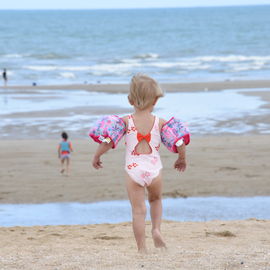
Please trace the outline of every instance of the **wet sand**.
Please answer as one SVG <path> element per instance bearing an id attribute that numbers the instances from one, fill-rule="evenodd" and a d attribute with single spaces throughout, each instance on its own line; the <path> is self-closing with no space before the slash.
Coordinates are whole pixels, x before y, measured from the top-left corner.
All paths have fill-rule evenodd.
<path id="1" fill-rule="evenodd" d="M 96 171 L 90 163 L 97 144 L 87 139 L 72 141 L 74 149 L 71 162 L 71 172 L 69 177 L 60 174 L 60 165 L 57 156 L 57 148 L 58 140 L 4 140 L 0 141 L 1 152 L 6 154 L 0 156 L 0 203 L 31 203 L 54 202 L 87 202 L 122 199 L 127 199 L 125 187 L 124 156 L 124 146 L 122 141 L 117 149 L 109 152 L 103 157 L 104 169 Z M 269 158 L 270 147 L 269 135 L 258 135 L 224 136 L 214 136 L 192 137 L 191 143 L 187 148 L 188 170 L 184 173 L 178 174 L 173 168 L 173 164 L 176 159 L 177 155 L 171 153 L 162 146 L 161 155 L 164 167 L 163 171 L 164 187 L 163 196 L 168 197 L 221 196 L 270 196 L 269 174 L 270 176 Z"/>
<path id="2" fill-rule="evenodd" d="M 200 82 L 192 82 L 188 83 L 184 82 L 180 83 L 162 83 L 161 85 L 164 90 L 168 92 L 178 92 L 201 91 L 203 90 L 212 91 L 228 89 L 239 89 L 246 88 L 244 89 L 253 88 L 270 88 L 270 80 L 226 80 L 228 81 Z M 39 85 L 35 86 L 27 85 L 7 86 L 6 88 L 0 85 L 0 89 L 28 90 L 32 90 L 37 89 L 41 90 L 44 89 L 51 90 L 56 89 L 75 90 L 83 90 L 99 92 L 120 93 L 127 93 L 129 85 L 124 83 L 122 84 L 79 84 L 57 85 Z"/>
<path id="3" fill-rule="evenodd" d="M 8 103 L 8 94 L 9 89 L 4 90 L 1 94 L 4 103 L 4 114 L 0 114 L 1 130 L 0 139 L 54 139 L 63 129 L 64 126 L 73 138 L 81 139 L 86 138 L 91 121 L 97 116 L 103 114 L 128 114 L 132 112 L 132 108 L 119 106 L 119 100 L 114 99 L 113 103 L 102 105 L 99 100 L 99 106 L 91 103 L 82 103 L 84 92 L 72 90 L 72 94 L 69 101 L 72 105 L 72 95 L 76 95 L 77 103 L 69 108 L 69 106 L 59 106 L 59 100 L 66 90 L 74 86 L 58 86 L 61 91 L 55 90 L 51 94 L 43 96 L 33 88 L 17 90 L 12 90 L 12 99 Z M 236 134 L 270 134 L 270 88 L 250 89 L 239 90 L 240 92 L 239 96 L 254 96 L 257 100 L 266 102 L 256 109 L 250 109 L 249 111 L 245 109 L 245 98 L 241 103 L 245 114 L 237 113 L 229 113 L 234 110 L 230 104 L 230 100 L 227 100 L 224 111 L 225 116 L 227 107 L 229 117 L 216 116 L 214 111 L 212 116 L 207 115 L 207 119 L 199 116 L 193 118 L 190 129 L 198 135 L 217 134 L 221 135 Z M 31 106 L 31 100 L 36 107 L 33 111 L 25 109 L 21 111 L 12 110 L 12 106 L 16 103 L 16 107 L 20 108 L 20 99 L 28 99 L 30 102 L 24 107 Z M 214 94 L 216 102 L 223 108 L 222 97 L 225 92 L 221 93 L 219 99 L 217 99 L 217 93 L 204 92 L 203 95 Z M 105 85 L 103 89 L 101 85 L 95 85 L 105 91 L 112 89 L 117 91 L 117 85 Z M 263 84 L 256 84 L 254 80 L 252 84 L 242 82 L 242 86 L 249 87 L 259 87 Z M 204 105 L 209 101 L 205 99 L 201 109 L 203 113 L 209 109 Z M 169 84 L 173 91 L 178 91 L 177 84 Z M 205 120 L 209 121 L 210 127 L 201 123 Z M 42 107 L 37 107 L 38 100 L 42 100 Z M 58 105 L 48 110 L 48 106 L 55 104 L 55 101 Z M 211 104 L 209 110 L 213 109 L 215 106 Z M 214 83 L 220 86 L 225 86 L 221 83 Z M 9 114 L 8 112 L 8 106 L 10 106 L 11 110 Z M 189 86 L 194 91 L 195 87 Z M 203 92 L 198 92 L 199 96 Z M 91 96 L 87 98 L 91 101 Z M 196 97 L 194 102 L 198 102 Z M 211 103 L 215 104 L 215 100 Z M 126 91 L 128 87 L 126 84 Z"/>

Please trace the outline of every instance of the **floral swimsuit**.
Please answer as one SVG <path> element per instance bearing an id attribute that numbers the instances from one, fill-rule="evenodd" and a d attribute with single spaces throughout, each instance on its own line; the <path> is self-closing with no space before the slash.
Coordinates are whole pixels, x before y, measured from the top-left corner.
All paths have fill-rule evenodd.
<path id="1" fill-rule="evenodd" d="M 138 132 L 135 126 L 133 119 L 130 114 L 128 117 L 128 126 L 126 130 L 126 162 L 125 169 L 128 174 L 134 181 L 142 186 L 150 185 L 154 178 L 158 176 L 162 167 L 160 156 L 158 151 L 160 147 L 161 139 L 159 127 L 159 118 L 155 116 L 154 124 L 151 131 L 148 134 L 144 135 Z M 151 148 L 151 154 L 140 154 L 136 152 L 136 147 L 141 140 L 146 140 Z"/>

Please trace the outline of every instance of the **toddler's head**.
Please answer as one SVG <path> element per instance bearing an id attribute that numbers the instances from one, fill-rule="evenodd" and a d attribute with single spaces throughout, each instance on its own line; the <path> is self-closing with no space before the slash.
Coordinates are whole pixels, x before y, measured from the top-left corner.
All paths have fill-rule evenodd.
<path id="1" fill-rule="evenodd" d="M 62 132 L 62 134 L 61 135 L 64 140 L 67 140 L 68 138 L 68 136 L 66 132 Z"/>
<path id="2" fill-rule="evenodd" d="M 143 74 L 136 74 L 136 75 L 132 77 L 130 84 L 130 91 L 128 97 L 130 104 L 136 107 L 137 109 L 142 110 L 146 109 L 154 105 L 155 105 L 156 102 L 158 98 L 163 96 L 163 92 L 159 85 L 155 80 L 148 76 Z"/>

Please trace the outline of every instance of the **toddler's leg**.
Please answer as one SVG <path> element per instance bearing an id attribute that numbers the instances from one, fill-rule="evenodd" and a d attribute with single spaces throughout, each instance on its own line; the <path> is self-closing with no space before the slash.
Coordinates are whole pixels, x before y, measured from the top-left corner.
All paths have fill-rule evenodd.
<path id="1" fill-rule="evenodd" d="M 65 159 L 61 158 L 61 171 L 60 171 L 63 175 L 64 171 L 64 160 Z"/>
<path id="2" fill-rule="evenodd" d="M 161 233 L 161 229 L 162 207 L 162 186 L 161 175 L 160 175 L 154 179 L 150 186 L 147 187 L 148 191 L 148 198 L 150 206 L 150 211 L 152 223 L 152 234 L 155 246 L 156 247 L 161 248 L 166 247 L 166 245 L 162 238 Z"/>
<path id="3" fill-rule="evenodd" d="M 66 171 L 67 175 L 69 175 L 70 167 L 70 159 L 68 156 L 66 159 Z"/>
<path id="4" fill-rule="evenodd" d="M 133 225 L 133 230 L 139 252 L 146 252 L 145 235 L 145 219 L 146 215 L 145 194 L 145 189 L 134 181 L 127 174 L 127 189 L 130 202 L 132 207 Z"/>

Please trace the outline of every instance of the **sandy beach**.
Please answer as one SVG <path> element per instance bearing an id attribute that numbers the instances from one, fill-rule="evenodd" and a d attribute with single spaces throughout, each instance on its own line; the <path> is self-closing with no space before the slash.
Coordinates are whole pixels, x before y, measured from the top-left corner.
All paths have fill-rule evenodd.
<path id="1" fill-rule="evenodd" d="M 33 203 L 74 201 L 79 202 L 89 202 L 106 200 L 127 199 L 125 187 L 124 156 L 124 146 L 122 142 L 117 149 L 109 151 L 103 158 L 104 168 L 97 171 L 91 167 L 91 158 L 97 145 L 91 141 L 87 140 L 73 140 L 74 152 L 72 156 L 71 173 L 69 177 L 61 176 L 59 161 L 57 157 L 57 141 L 49 140 L 4 140 L 0 141 L 0 147 L 5 155 L 1 155 L 0 160 L 1 167 L 0 176 L 0 203 Z M 180 174 L 172 169 L 176 156 L 163 147 L 161 149 L 161 156 L 163 161 L 164 197 L 217 196 L 270 196 L 269 180 L 270 170 L 268 163 L 270 150 L 269 135 L 257 135 L 251 136 L 243 135 L 241 136 L 215 136 L 193 137 L 191 144 L 187 147 L 188 167 L 186 173 Z"/>
<path id="2" fill-rule="evenodd" d="M 130 223 L 77 226 L 47 226 L 0 228 L 0 269 L 5 270 L 21 269 L 26 270 L 33 269 L 86 270 L 113 269 L 117 270 L 154 269 L 202 270 L 209 269 L 222 270 L 255 269 L 266 270 L 270 269 L 269 253 L 270 239 L 269 229 L 270 221 L 252 219 L 244 221 L 216 221 L 195 223 L 191 222 L 180 223 L 167 221 L 163 222 L 163 229 L 168 248 L 165 252 L 154 248 L 150 235 L 151 226 L 147 224 L 147 242 L 149 250 L 147 255 L 141 255 L 137 253 Z"/>
<path id="3" fill-rule="evenodd" d="M 137 254 L 130 223 L 74 226 L 0 227 L 0 269 L 152 269 L 229 269 L 255 269 L 266 270 L 270 269 L 270 237 L 270 221 L 250 219 L 237 221 L 181 222 L 164 221 L 162 228 L 168 245 L 168 250 L 164 252 L 156 250 L 153 246 L 150 234 L 151 226 L 147 225 L 147 241 L 149 248 L 149 254 L 144 256 Z M 0 144 L 1 151 L 0 160 L 0 204 L 6 204 L 60 202 L 78 202 L 82 203 L 126 199 L 124 163 L 124 145 L 122 140 L 117 149 L 111 151 L 103 157 L 104 169 L 97 171 L 92 168 L 90 162 L 97 145 L 89 139 L 80 137 L 72 139 L 74 150 L 70 176 L 61 175 L 57 152 L 58 138 L 38 139 L 39 133 L 33 128 L 29 137 L 17 140 L 14 132 L 10 138 L 1 139 Z M 164 185 L 163 190 L 163 197 L 201 197 L 216 196 L 237 197 L 270 196 L 269 177 L 270 173 L 269 160 L 270 147 L 268 134 L 252 133 L 247 132 L 239 135 L 223 134 L 193 135 L 191 143 L 187 148 L 188 168 L 186 172 L 181 174 L 172 169 L 176 156 L 163 147 L 160 149 L 164 167 L 163 172 Z M 217 90 L 233 88 L 269 88 L 269 81 L 251 82 L 228 82 L 215 83 L 187 84 L 168 85 L 166 91 L 182 91 Z M 75 86 L 47 86 L 40 89 L 85 89 L 91 91 L 127 92 L 127 85 L 85 85 Z M 235 122 L 245 122 L 252 126 L 256 126 L 258 122 L 269 124 L 269 112 L 264 115 L 251 115 L 243 119 L 236 118 L 219 125 L 229 125 Z M 247 92 L 243 94 L 258 96 L 266 102 L 263 107 L 268 110 L 270 98 L 269 90 L 254 91 Z M 44 112 L 52 117 L 61 114 L 67 114 L 65 110 Z M 39 87 L 8 87 L 18 91 L 39 89 Z M 75 113 L 85 109 L 76 107 Z M 43 116 L 42 112 L 35 113 Z"/>

